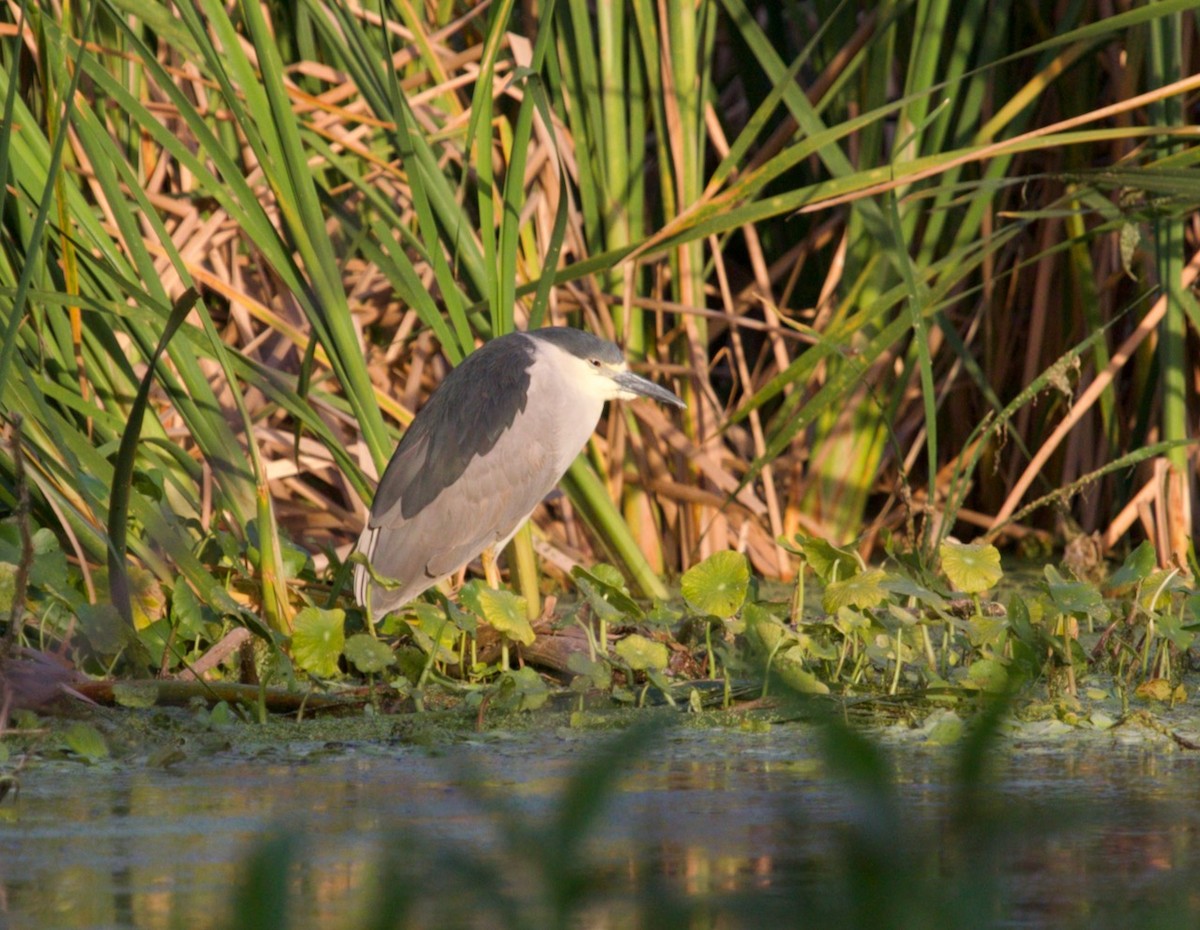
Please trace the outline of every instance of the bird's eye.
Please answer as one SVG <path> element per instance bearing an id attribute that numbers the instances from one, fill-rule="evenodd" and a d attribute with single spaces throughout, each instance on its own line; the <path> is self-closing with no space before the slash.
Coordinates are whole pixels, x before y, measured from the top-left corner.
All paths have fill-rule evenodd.
<path id="1" fill-rule="evenodd" d="M 602 365 L 601 361 L 597 358 L 591 358 L 587 360 L 591 366 L 595 369 L 601 369 Z"/>

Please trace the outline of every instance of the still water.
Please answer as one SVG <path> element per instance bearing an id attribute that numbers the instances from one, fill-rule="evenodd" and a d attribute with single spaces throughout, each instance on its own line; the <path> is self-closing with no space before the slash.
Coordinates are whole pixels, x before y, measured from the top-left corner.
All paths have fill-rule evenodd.
<path id="1" fill-rule="evenodd" d="M 555 915 L 554 881 L 567 888 L 566 925 L 582 927 L 933 926 L 1187 926 L 1200 922 L 1200 757 L 1141 732 L 1009 743 L 994 752 L 988 788 L 962 803 L 954 788 L 957 749 L 884 739 L 890 775 L 882 782 L 837 765 L 813 726 L 784 723 L 759 732 L 672 728 L 657 732 L 634 752 L 608 758 L 600 781 L 616 785 L 578 847 L 562 844 L 554 827 L 571 807 L 562 800 L 572 775 L 610 737 L 592 732 L 491 733 L 424 748 L 392 740 L 227 749 L 165 768 L 135 761 L 98 765 L 38 762 L 22 773 L 20 795 L 0 803 L 0 928 L 214 928 L 234 925 L 234 891 L 246 878 L 248 857 L 267 837 L 290 836 L 290 865 L 279 862 L 289 900 L 280 925 L 308 928 L 365 927 L 382 896 L 401 888 L 412 926 L 545 926 Z"/>

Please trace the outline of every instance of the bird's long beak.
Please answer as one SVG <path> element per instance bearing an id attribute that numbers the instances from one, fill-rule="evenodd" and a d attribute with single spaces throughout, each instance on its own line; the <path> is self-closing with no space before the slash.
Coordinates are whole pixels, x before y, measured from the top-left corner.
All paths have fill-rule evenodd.
<path id="1" fill-rule="evenodd" d="M 624 371 L 616 374 L 613 379 L 622 391 L 651 398 L 660 402 L 674 405 L 682 408 L 686 406 L 683 400 L 671 391 L 629 371 Z"/>

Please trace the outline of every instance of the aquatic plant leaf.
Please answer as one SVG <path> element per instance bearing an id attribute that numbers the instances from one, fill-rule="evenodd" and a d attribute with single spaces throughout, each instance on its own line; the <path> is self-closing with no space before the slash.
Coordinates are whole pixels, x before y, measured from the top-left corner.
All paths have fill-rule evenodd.
<path id="1" fill-rule="evenodd" d="M 391 649 L 384 643 L 367 633 L 359 633 L 347 638 L 343 651 L 347 659 L 363 674 L 377 674 L 395 663 L 395 657 Z"/>
<path id="2" fill-rule="evenodd" d="M 1055 607 L 1060 613 L 1089 616 L 1100 623 L 1109 620 L 1110 612 L 1099 591 L 1094 585 L 1084 582 L 1069 582 L 1061 576 L 1053 566 L 1047 565 L 1044 569 L 1046 588 Z"/>
<path id="3" fill-rule="evenodd" d="M 967 677 L 963 684 L 967 687 L 991 693 L 1000 693 L 1006 690 L 1008 682 L 1008 676 L 1007 669 L 1000 661 L 992 659 L 980 659 L 969 666 L 967 670 Z"/>
<path id="4" fill-rule="evenodd" d="M 879 568 L 857 574 L 842 581 L 835 581 L 828 584 L 823 595 L 822 603 L 826 613 L 835 613 L 843 607 L 853 607 L 861 610 L 875 607 L 887 599 L 889 593 L 885 583 L 888 578 L 887 573 Z"/>
<path id="5" fill-rule="evenodd" d="M 944 613 L 950 608 L 943 597 L 906 576 L 897 574 L 889 574 L 882 585 L 893 595 L 908 598 L 913 598 L 920 603 L 933 610 Z"/>
<path id="6" fill-rule="evenodd" d="M 951 710 L 940 710 L 931 713 L 921 728 L 925 735 L 927 742 L 937 745 L 952 745 L 959 742 L 967 731 L 963 719 Z"/>
<path id="7" fill-rule="evenodd" d="M 435 630 L 444 622 L 448 631 L 447 635 L 451 640 L 456 632 L 462 632 L 472 636 L 476 635 L 478 627 L 478 617 L 482 615 L 482 608 L 476 613 L 474 609 L 464 610 L 457 606 L 455 602 L 441 597 L 438 604 L 419 601 L 409 606 L 416 614 L 423 629 L 428 630 Z M 487 586 L 481 585 L 476 591 L 474 607 L 478 608 L 478 590 Z"/>
<path id="8" fill-rule="evenodd" d="M 643 615 L 641 622 L 652 626 L 669 627 L 680 621 L 684 613 L 679 609 L 663 602 L 656 602 L 651 609 Z"/>
<path id="9" fill-rule="evenodd" d="M 586 690 L 590 688 L 606 689 L 610 686 L 612 673 L 610 667 L 604 662 L 594 659 L 582 652 L 574 652 L 569 655 L 567 661 L 568 669 L 577 676 L 571 683 L 572 690 Z"/>
<path id="10" fill-rule="evenodd" d="M 510 591 L 502 591 L 489 588 L 484 588 L 479 591 L 479 602 L 483 618 L 498 631 L 509 639 L 525 645 L 531 644 L 536 637 L 528 619 L 526 599 Z"/>
<path id="11" fill-rule="evenodd" d="M 888 603 L 886 611 L 880 618 L 888 629 L 894 629 L 898 626 L 904 628 L 915 626 L 921 619 L 914 613 L 906 608 L 894 603 Z M 892 619 L 895 623 L 887 623 Z"/>
<path id="12" fill-rule="evenodd" d="M 501 705 L 520 710 L 533 711 L 544 705 L 549 696 L 549 690 L 544 680 L 531 666 L 525 666 L 519 669 L 506 671 L 500 680 L 498 686 L 498 700 Z"/>
<path id="13" fill-rule="evenodd" d="M 667 646 L 636 633 L 627 636 L 615 644 L 615 651 L 618 657 L 634 670 L 661 669 L 665 668 L 671 655 Z"/>
<path id="14" fill-rule="evenodd" d="M 570 574 L 600 620 L 612 623 L 623 622 L 639 622 L 644 618 L 641 609 L 624 588 L 623 580 L 613 566 L 599 565 L 590 571 L 580 566 L 575 567 Z"/>
<path id="15" fill-rule="evenodd" d="M 780 543 L 789 551 L 801 556 L 823 582 L 827 584 L 833 581 L 844 580 L 860 572 L 864 568 L 860 559 L 852 550 L 839 548 L 820 538 L 797 535 L 794 539 L 794 544 Z"/>
<path id="16" fill-rule="evenodd" d="M 1115 571 L 1109 579 L 1108 586 L 1115 591 L 1135 585 L 1149 577 L 1157 565 L 1156 547 L 1145 539 L 1136 549 L 1127 556 L 1120 568 Z"/>
<path id="17" fill-rule="evenodd" d="M 1141 586 L 1139 600 L 1140 605 L 1150 612 L 1164 611 L 1169 608 L 1174 593 L 1189 590 L 1189 579 L 1176 570 L 1152 570 Z"/>
<path id="18" fill-rule="evenodd" d="M 750 570 L 748 561 L 742 553 L 723 551 L 716 553 L 688 570 L 681 579 L 681 592 L 688 605 L 697 613 L 727 619 L 735 614 L 745 601 L 750 581 Z"/>
<path id="19" fill-rule="evenodd" d="M 597 581 L 628 595 L 628 590 L 625 583 L 625 579 L 617 568 L 607 563 L 599 563 L 584 571 Z"/>
<path id="20" fill-rule="evenodd" d="M 751 603 L 745 606 L 743 613 L 747 633 L 752 641 L 757 643 L 764 652 L 769 653 L 779 647 L 781 641 L 786 637 L 795 638 L 796 634 L 792 631 L 778 618 L 765 608 L 757 604 Z"/>
<path id="21" fill-rule="evenodd" d="M 1180 617 L 1170 613 L 1163 613 L 1158 616 L 1155 625 L 1157 632 L 1179 650 L 1186 650 L 1190 649 L 1196 637 L 1196 632 L 1185 629 Z"/>
<path id="22" fill-rule="evenodd" d="M 804 694 L 829 694 L 829 687 L 805 668 L 803 662 L 804 658 L 802 649 L 798 646 L 792 646 L 777 657 L 772 669 L 783 683 L 792 690 Z"/>
<path id="23" fill-rule="evenodd" d="M 845 636 L 858 636 L 865 639 L 867 634 L 871 628 L 871 619 L 848 607 L 841 607 L 837 611 L 834 621 L 834 627 Z"/>
<path id="24" fill-rule="evenodd" d="M 840 653 L 840 648 L 830 641 L 824 640 L 805 633 L 800 633 L 797 637 L 797 644 L 807 659 L 813 660 L 836 661 Z"/>
<path id="25" fill-rule="evenodd" d="M 452 665 L 458 663 L 459 658 L 453 647 L 460 632 L 445 611 L 435 604 L 415 604 L 416 619 L 407 621 L 405 626 L 421 650 L 427 655 L 436 653 L 436 661 Z"/>
<path id="26" fill-rule="evenodd" d="M 291 650 L 294 661 L 301 669 L 319 677 L 332 677 L 338 673 L 338 660 L 342 653 L 345 644 L 344 625 L 344 611 L 340 609 L 325 609 L 314 607 L 306 607 L 297 613 L 291 638 Z"/>
<path id="27" fill-rule="evenodd" d="M 181 578 L 175 585 L 171 594 L 170 620 L 175 634 L 185 639 L 196 639 L 208 633 L 207 624 L 218 622 L 217 614 L 212 608 L 200 601 L 189 584 Z"/>
<path id="28" fill-rule="evenodd" d="M 89 645 L 99 654 L 105 656 L 114 656 L 126 645 L 129 629 L 125 624 L 115 606 L 110 603 L 82 604 L 77 609 L 76 614 Z"/>
<path id="29" fill-rule="evenodd" d="M 1184 599 L 1184 616 L 1193 618 L 1191 621 L 1184 624 L 1183 629 L 1191 631 L 1200 631 L 1200 621 L 1194 618 L 1200 617 L 1200 594 L 1192 594 Z"/>
<path id="30" fill-rule="evenodd" d="M 481 617 L 483 616 L 483 610 L 480 598 L 482 591 L 488 588 L 487 584 L 478 579 L 473 579 L 460 587 L 457 594 L 458 600 L 470 611 Z"/>
<path id="31" fill-rule="evenodd" d="M 998 647 L 1002 645 L 1009 629 L 1007 618 L 981 616 L 976 615 L 967 622 L 966 631 L 971 644 L 977 648 Z"/>
<path id="32" fill-rule="evenodd" d="M 53 531 L 41 526 L 32 533 L 31 539 L 33 559 L 30 565 L 28 582 L 32 587 L 51 589 L 60 594 L 71 591 L 67 559 Z M 15 565 L 20 564 L 22 548 L 19 529 L 15 523 L 2 523 L 0 527 L 0 560 Z"/>
<path id="33" fill-rule="evenodd" d="M 63 736 L 68 749 L 90 762 L 109 757 L 109 750 L 102 734 L 88 723 L 78 722 L 71 725 Z"/>
<path id="34" fill-rule="evenodd" d="M 157 683 L 153 681 L 134 681 L 132 682 L 118 682 L 113 685 L 112 693 L 114 702 L 120 706 L 139 709 L 145 709 L 156 706 L 158 700 L 159 690 Z"/>
<path id="35" fill-rule="evenodd" d="M 952 586 L 957 590 L 967 594 L 977 594 L 994 587 L 1000 580 L 1003 574 L 1000 563 L 1000 553 L 995 546 L 988 544 L 966 544 L 944 541 L 939 547 L 942 569 Z"/>
<path id="36" fill-rule="evenodd" d="M 1166 702 L 1170 700 L 1172 693 L 1172 687 L 1169 681 L 1165 679 L 1158 678 L 1145 681 L 1138 685 L 1134 693 L 1140 699 Z"/>

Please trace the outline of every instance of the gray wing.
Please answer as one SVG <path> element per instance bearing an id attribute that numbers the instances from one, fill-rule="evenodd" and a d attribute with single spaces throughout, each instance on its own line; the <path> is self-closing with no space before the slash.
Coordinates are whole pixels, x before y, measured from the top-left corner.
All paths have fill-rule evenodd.
<path id="1" fill-rule="evenodd" d="M 409 519 L 429 505 L 444 490 L 462 477 L 470 461 L 491 451 L 527 405 L 534 342 L 522 334 L 509 334 L 486 344 L 466 358 L 437 389 L 406 432 L 380 480 L 371 509 L 373 519 L 389 513 L 398 505 Z"/>
<path id="2" fill-rule="evenodd" d="M 379 575 L 402 583 L 400 589 L 388 590 L 371 582 L 364 568 L 356 567 L 356 596 L 364 604 L 369 585 L 372 611 L 377 616 L 401 606 L 478 555 L 485 548 L 507 540 L 560 478 L 559 463 L 526 413 L 521 412 L 485 455 L 470 458 L 462 472 L 416 513 L 406 517 L 403 496 L 394 496 L 385 510 L 372 515 L 358 545 Z M 428 442 L 413 442 L 397 452 L 407 457 L 403 465 L 406 473 L 419 474 L 430 467 Z"/>

